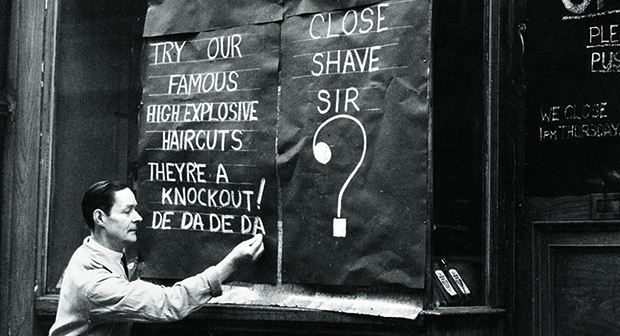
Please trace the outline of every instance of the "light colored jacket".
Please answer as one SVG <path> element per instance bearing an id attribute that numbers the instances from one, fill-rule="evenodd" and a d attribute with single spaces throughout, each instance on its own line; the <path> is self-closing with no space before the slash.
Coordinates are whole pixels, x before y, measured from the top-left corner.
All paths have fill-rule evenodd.
<path id="1" fill-rule="evenodd" d="M 214 267 L 210 267 L 201 273 L 178 282 L 170 287 L 159 286 L 142 280 L 128 281 L 121 259 L 122 253 L 110 250 L 95 242 L 91 237 L 87 237 L 79 248 L 74 253 L 66 269 L 62 283 L 56 320 L 50 331 L 50 336 L 67 335 L 129 335 L 131 330 L 131 322 L 169 322 L 181 319 L 198 309 L 213 297 L 221 295 L 221 280 Z"/>

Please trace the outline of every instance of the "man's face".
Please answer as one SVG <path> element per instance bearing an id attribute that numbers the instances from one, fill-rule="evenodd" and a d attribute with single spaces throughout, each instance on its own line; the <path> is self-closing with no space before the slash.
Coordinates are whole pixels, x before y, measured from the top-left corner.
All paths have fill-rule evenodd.
<path id="1" fill-rule="evenodd" d="M 109 215 L 105 215 L 105 227 L 106 237 L 109 243 L 113 245 L 114 249 L 118 251 L 131 244 L 137 241 L 136 233 L 137 225 L 142 219 L 136 210 L 137 203 L 133 192 L 128 188 L 116 192 L 115 197 L 115 202 L 110 211 Z"/>

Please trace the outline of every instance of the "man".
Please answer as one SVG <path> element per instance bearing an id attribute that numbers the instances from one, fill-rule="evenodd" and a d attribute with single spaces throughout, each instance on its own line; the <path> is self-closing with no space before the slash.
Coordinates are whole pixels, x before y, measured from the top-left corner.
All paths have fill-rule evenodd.
<path id="1" fill-rule="evenodd" d="M 50 335 L 129 335 L 131 328 L 131 322 L 163 322 L 179 320 L 198 309 L 213 297 L 221 294 L 221 283 L 245 261 L 254 261 L 259 258 L 263 251 L 262 234 L 238 244 L 222 261 L 199 274 L 185 279 L 169 287 L 158 286 L 141 280 L 129 281 L 124 260 L 124 249 L 137 240 L 136 229 L 142 218 L 136 210 L 137 203 L 134 195 L 127 185 L 113 181 L 101 181 L 90 187 L 85 194 L 82 204 L 82 213 L 92 233 L 74 253 L 66 269 L 62 284 L 56 320 L 50 331 Z"/>

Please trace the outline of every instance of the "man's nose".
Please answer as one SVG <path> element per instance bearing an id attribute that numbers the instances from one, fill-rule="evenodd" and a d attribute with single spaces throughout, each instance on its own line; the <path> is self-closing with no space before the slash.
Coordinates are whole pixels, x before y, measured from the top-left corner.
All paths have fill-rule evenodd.
<path id="1" fill-rule="evenodd" d="M 133 220 L 135 222 L 141 222 L 143 218 L 140 215 L 137 211 L 134 211 L 134 215 L 135 213 Z"/>

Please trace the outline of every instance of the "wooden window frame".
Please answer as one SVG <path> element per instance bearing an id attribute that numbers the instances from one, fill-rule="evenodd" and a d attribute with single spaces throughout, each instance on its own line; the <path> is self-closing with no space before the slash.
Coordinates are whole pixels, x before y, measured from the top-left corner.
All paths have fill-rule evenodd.
<path id="1" fill-rule="evenodd" d="M 16 318 L 33 321 L 37 314 L 47 315 L 54 313 L 56 296 L 46 294 L 47 248 L 53 184 L 52 177 L 53 162 L 54 86 L 56 21 L 58 17 L 58 1 L 51 0 L 13 1 L 11 49 L 9 63 L 9 81 L 15 94 L 15 108 L 11 110 L 12 129 L 6 146 L 3 169 L 4 199 L 1 238 L 4 246 L 1 262 L 11 265 L 9 277 L 3 274 L 0 289 L 7 299 L 19 297 L 0 313 L 0 322 L 17 330 Z M 514 125 L 518 122 L 519 105 L 515 103 L 512 79 L 518 76 L 513 55 L 517 39 L 514 15 L 517 1 L 486 0 L 485 29 L 485 108 L 486 120 L 485 206 L 484 307 L 426 308 L 425 315 L 484 314 L 503 314 L 505 308 L 510 310 L 514 300 L 514 267 L 514 230 L 518 192 L 514 162 L 518 158 L 514 148 L 519 146 Z M 346 323 L 360 321 L 352 317 L 338 317 L 328 312 L 320 314 L 315 313 L 313 319 Z M 289 318 L 298 312 L 282 309 L 290 313 L 284 315 L 272 314 L 276 320 Z M 430 293 L 430 262 L 427 262 L 426 294 Z M 34 283 L 11 281 L 13 277 L 17 279 L 33 279 Z M 25 40 L 42 48 L 17 47 L 28 44 Z M 17 302 L 36 302 L 34 312 L 29 305 Z"/>

